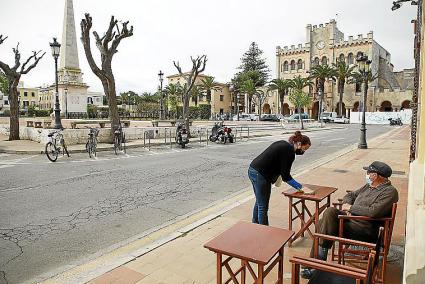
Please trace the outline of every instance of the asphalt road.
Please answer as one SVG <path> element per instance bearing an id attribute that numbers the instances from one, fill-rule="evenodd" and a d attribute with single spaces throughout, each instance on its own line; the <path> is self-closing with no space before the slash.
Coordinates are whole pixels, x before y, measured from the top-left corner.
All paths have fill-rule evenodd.
<path id="1" fill-rule="evenodd" d="M 79 263 L 118 243 L 123 242 L 147 230 L 203 207 L 250 186 L 247 176 L 247 169 L 252 159 L 274 141 L 288 138 L 288 134 L 250 139 L 229 145 L 213 144 L 208 147 L 193 141 L 187 149 L 153 148 L 150 152 L 143 149 L 130 149 L 127 153 L 116 156 L 109 152 L 100 152 L 97 159 L 89 160 L 86 154 L 75 154 L 70 158 L 61 158 L 55 163 L 48 162 L 46 157 L 41 155 L 0 155 L 0 283 L 35 283 L 56 271 L 66 269 L 67 265 Z M 325 156 L 358 142 L 359 125 L 346 125 L 344 129 L 338 129 L 308 133 L 312 140 L 313 145 L 305 155 L 296 159 L 292 170 L 296 170 Z M 368 139 L 391 130 L 390 126 L 368 126 Z"/>

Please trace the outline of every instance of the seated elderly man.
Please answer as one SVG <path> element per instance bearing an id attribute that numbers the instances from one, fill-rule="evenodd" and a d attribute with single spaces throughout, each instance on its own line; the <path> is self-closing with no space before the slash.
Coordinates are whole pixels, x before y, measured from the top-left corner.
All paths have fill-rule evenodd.
<path id="1" fill-rule="evenodd" d="M 398 193 L 395 187 L 393 187 L 388 179 L 392 173 L 392 168 L 383 162 L 375 161 L 367 167 L 362 168 L 367 171 L 366 176 L 366 184 L 356 191 L 348 193 L 343 199 L 342 211 L 332 207 L 328 208 L 324 211 L 323 217 L 319 220 L 318 233 L 329 235 L 338 236 L 339 232 L 339 224 L 338 215 L 346 215 L 348 214 L 365 216 L 375 218 L 387 217 L 391 216 L 392 205 L 398 201 Z M 361 241 L 375 242 L 376 241 L 380 224 L 367 221 L 357 220 L 348 220 L 344 222 L 344 237 Z M 332 247 L 332 242 L 324 240 L 319 243 L 318 258 L 323 260 L 327 260 L 328 249 Z M 305 278 L 310 278 L 312 274 L 312 269 L 304 268 L 300 275 Z M 310 253 L 310 257 L 313 257 L 313 247 Z"/>

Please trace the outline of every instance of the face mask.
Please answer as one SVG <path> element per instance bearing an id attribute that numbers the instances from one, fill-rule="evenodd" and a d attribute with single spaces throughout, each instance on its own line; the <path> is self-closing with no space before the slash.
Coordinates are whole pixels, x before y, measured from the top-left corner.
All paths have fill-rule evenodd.
<path id="1" fill-rule="evenodd" d="M 369 175 L 367 173 L 365 178 L 368 185 L 371 185 L 373 181 L 371 180 Z"/>
<path id="2" fill-rule="evenodd" d="M 296 155 L 302 155 L 306 152 L 304 150 L 300 149 L 296 149 L 295 152 Z"/>

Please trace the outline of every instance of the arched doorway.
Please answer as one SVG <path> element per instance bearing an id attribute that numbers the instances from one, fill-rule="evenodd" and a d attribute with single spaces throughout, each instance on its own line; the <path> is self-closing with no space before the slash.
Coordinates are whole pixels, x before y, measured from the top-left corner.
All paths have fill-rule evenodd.
<path id="1" fill-rule="evenodd" d="M 392 105 L 391 102 L 387 101 L 383 101 L 381 104 L 380 110 L 378 111 L 383 112 L 389 112 L 393 111 Z"/>
<path id="2" fill-rule="evenodd" d="M 271 113 L 271 109 L 269 104 L 266 103 L 263 107 L 263 113 L 265 114 L 269 114 Z"/>
<path id="3" fill-rule="evenodd" d="M 355 112 L 359 112 L 359 102 L 357 102 L 359 101 L 355 102 L 353 106 L 353 110 L 351 111 Z"/>
<path id="4" fill-rule="evenodd" d="M 320 102 L 316 101 L 313 103 L 312 110 L 312 119 L 314 119 L 318 120 L 319 107 L 319 103 Z"/>
<path id="5" fill-rule="evenodd" d="M 346 110 L 345 103 L 342 103 L 342 113 L 340 113 L 340 103 L 338 102 L 336 107 L 336 111 L 338 116 L 345 116 L 346 112 Z"/>
<path id="6" fill-rule="evenodd" d="M 290 111 L 289 106 L 287 103 L 284 103 L 283 106 L 283 115 L 290 115 Z"/>
<path id="7" fill-rule="evenodd" d="M 401 106 L 401 110 L 404 109 L 408 109 L 412 108 L 410 106 L 411 101 L 410 100 L 407 100 L 403 101 L 403 102 Z"/>

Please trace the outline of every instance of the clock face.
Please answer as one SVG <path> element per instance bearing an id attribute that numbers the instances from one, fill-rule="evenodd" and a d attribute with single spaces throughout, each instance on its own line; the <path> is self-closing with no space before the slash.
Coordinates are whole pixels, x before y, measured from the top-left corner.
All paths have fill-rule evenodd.
<path id="1" fill-rule="evenodd" d="M 318 49 L 322 49 L 326 46 L 325 45 L 324 41 L 318 41 L 316 45 L 316 46 Z"/>

